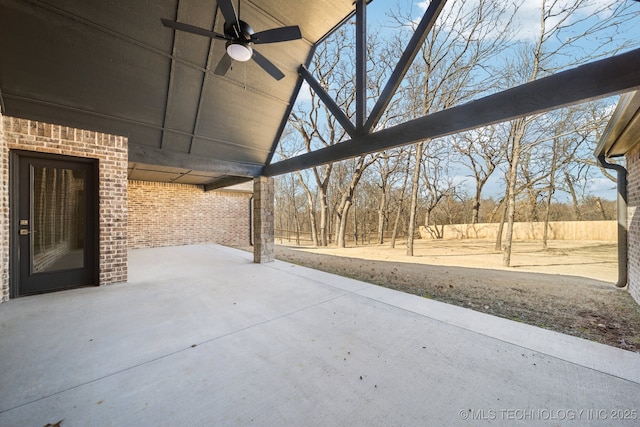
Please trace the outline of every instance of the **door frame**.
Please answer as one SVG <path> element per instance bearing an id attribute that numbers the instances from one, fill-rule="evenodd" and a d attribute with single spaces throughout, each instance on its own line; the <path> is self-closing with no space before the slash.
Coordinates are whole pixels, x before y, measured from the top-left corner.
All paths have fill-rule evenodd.
<path id="1" fill-rule="evenodd" d="M 88 202 L 93 205 L 92 213 L 87 213 L 87 219 L 86 232 L 92 233 L 94 237 L 92 246 L 88 248 L 93 255 L 91 259 L 94 265 L 93 278 L 93 285 L 99 285 L 100 260 L 99 242 L 100 238 L 99 227 L 99 176 L 98 159 L 80 157 L 16 149 L 9 152 L 9 229 L 10 236 L 9 247 L 9 282 L 10 298 L 25 296 L 20 294 L 20 273 L 19 206 L 20 194 L 19 167 L 20 159 L 26 157 L 47 160 L 56 160 L 83 164 L 88 166 L 94 176 L 93 185 L 88 183 L 87 192 Z M 69 289 L 74 288 L 80 286 L 70 286 Z"/>

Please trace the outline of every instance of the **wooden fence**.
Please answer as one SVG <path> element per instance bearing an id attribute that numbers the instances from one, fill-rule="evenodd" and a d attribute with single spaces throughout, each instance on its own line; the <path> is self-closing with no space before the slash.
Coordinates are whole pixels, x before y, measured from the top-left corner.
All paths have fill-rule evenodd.
<path id="1" fill-rule="evenodd" d="M 562 221 L 560 222 L 549 222 L 548 235 L 548 240 L 584 240 L 617 241 L 617 221 Z M 423 226 L 420 227 L 420 238 L 425 239 L 495 239 L 498 228 L 498 223 L 479 223 L 477 224 L 462 224 L 438 226 L 436 231 L 435 226 L 427 228 Z M 514 224 L 514 231 L 513 238 L 517 240 L 539 240 L 543 238 L 544 222 L 519 222 Z"/>
<path id="2" fill-rule="evenodd" d="M 617 221 L 561 221 L 559 222 L 549 222 L 548 240 L 580 240 L 617 241 Z M 436 231 L 435 226 L 427 228 L 423 226 L 419 227 L 420 239 L 495 239 L 498 227 L 498 223 L 480 223 L 475 225 L 469 224 L 459 224 L 438 226 Z M 514 233 L 513 238 L 517 240 L 543 240 L 544 222 L 516 222 L 514 226 Z M 275 239 L 277 243 L 286 244 L 293 244 L 305 246 L 312 245 L 311 233 L 291 230 L 275 229 Z M 369 232 L 357 236 L 347 235 L 347 243 L 359 245 L 376 243 L 377 232 Z M 385 241 L 390 241 L 391 233 L 385 233 Z M 400 241 L 406 238 L 403 234 L 396 237 Z M 333 242 L 333 236 L 330 236 L 330 241 Z"/>
<path id="3" fill-rule="evenodd" d="M 274 236 L 276 243 L 283 244 L 294 244 L 300 246 L 309 246 L 313 244 L 311 233 L 309 232 L 281 229 L 274 229 Z M 352 233 L 348 233 L 345 239 L 347 244 L 364 245 L 368 245 L 376 242 L 377 238 L 377 231 L 373 231 L 366 233 L 362 233 L 355 237 Z M 392 233 L 390 232 L 385 232 L 384 237 L 385 242 L 390 241 Z M 406 240 L 404 233 L 400 233 L 395 237 L 399 241 Z M 331 244 L 335 243 L 334 236 L 333 234 L 329 234 L 329 241 Z"/>

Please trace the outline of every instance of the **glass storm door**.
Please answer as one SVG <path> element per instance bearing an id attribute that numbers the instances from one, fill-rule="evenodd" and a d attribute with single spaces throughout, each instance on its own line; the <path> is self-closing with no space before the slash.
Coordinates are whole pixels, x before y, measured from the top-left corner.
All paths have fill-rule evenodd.
<path id="1" fill-rule="evenodd" d="M 13 176 L 17 181 L 15 202 L 18 211 L 13 213 L 14 223 L 13 230 L 17 245 L 17 261 L 14 271 L 17 275 L 15 296 L 54 291 L 81 286 L 96 284 L 96 214 L 97 192 L 94 162 L 62 156 L 36 155 L 25 155 L 17 154 L 18 173 Z"/>

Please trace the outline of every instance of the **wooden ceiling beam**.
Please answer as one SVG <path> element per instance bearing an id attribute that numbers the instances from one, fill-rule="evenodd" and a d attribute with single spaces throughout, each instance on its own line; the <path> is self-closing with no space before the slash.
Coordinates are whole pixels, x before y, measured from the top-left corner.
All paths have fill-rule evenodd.
<path id="1" fill-rule="evenodd" d="M 447 0 L 432 0 L 410 40 L 376 103 L 373 108 L 364 126 L 364 133 L 370 133 L 377 125 L 396 92 L 398 88 L 424 43 L 427 37 L 444 6 Z"/>
<path id="2" fill-rule="evenodd" d="M 247 182 L 252 181 L 253 178 L 246 177 L 230 176 L 220 178 L 216 179 L 204 185 L 204 192 L 212 191 L 231 186 L 241 184 Z"/>
<path id="3" fill-rule="evenodd" d="M 130 143 L 128 157 L 129 162 L 143 163 L 147 164 L 193 170 L 203 172 L 212 172 L 221 175 L 229 175 L 247 177 L 254 177 L 260 175 L 262 169 L 262 165 L 244 163 L 227 161 L 170 151 L 153 147 Z"/>
<path id="4" fill-rule="evenodd" d="M 294 157 L 266 166 L 261 174 L 268 176 L 274 176 L 409 144 L 432 138 L 439 137 L 536 114 L 640 88 L 640 48 L 632 51 L 590 63 L 518 86 L 465 104 L 431 114 L 405 123 L 370 134 L 357 137 L 345 142 Z"/>

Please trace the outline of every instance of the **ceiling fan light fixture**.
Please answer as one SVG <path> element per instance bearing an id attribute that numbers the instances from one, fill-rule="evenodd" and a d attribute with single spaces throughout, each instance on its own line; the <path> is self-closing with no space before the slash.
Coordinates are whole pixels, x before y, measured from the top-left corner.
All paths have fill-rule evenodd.
<path id="1" fill-rule="evenodd" d="M 228 55 L 233 59 L 241 62 L 245 62 L 251 59 L 253 52 L 252 48 L 248 44 L 235 41 L 227 44 L 226 49 Z"/>

